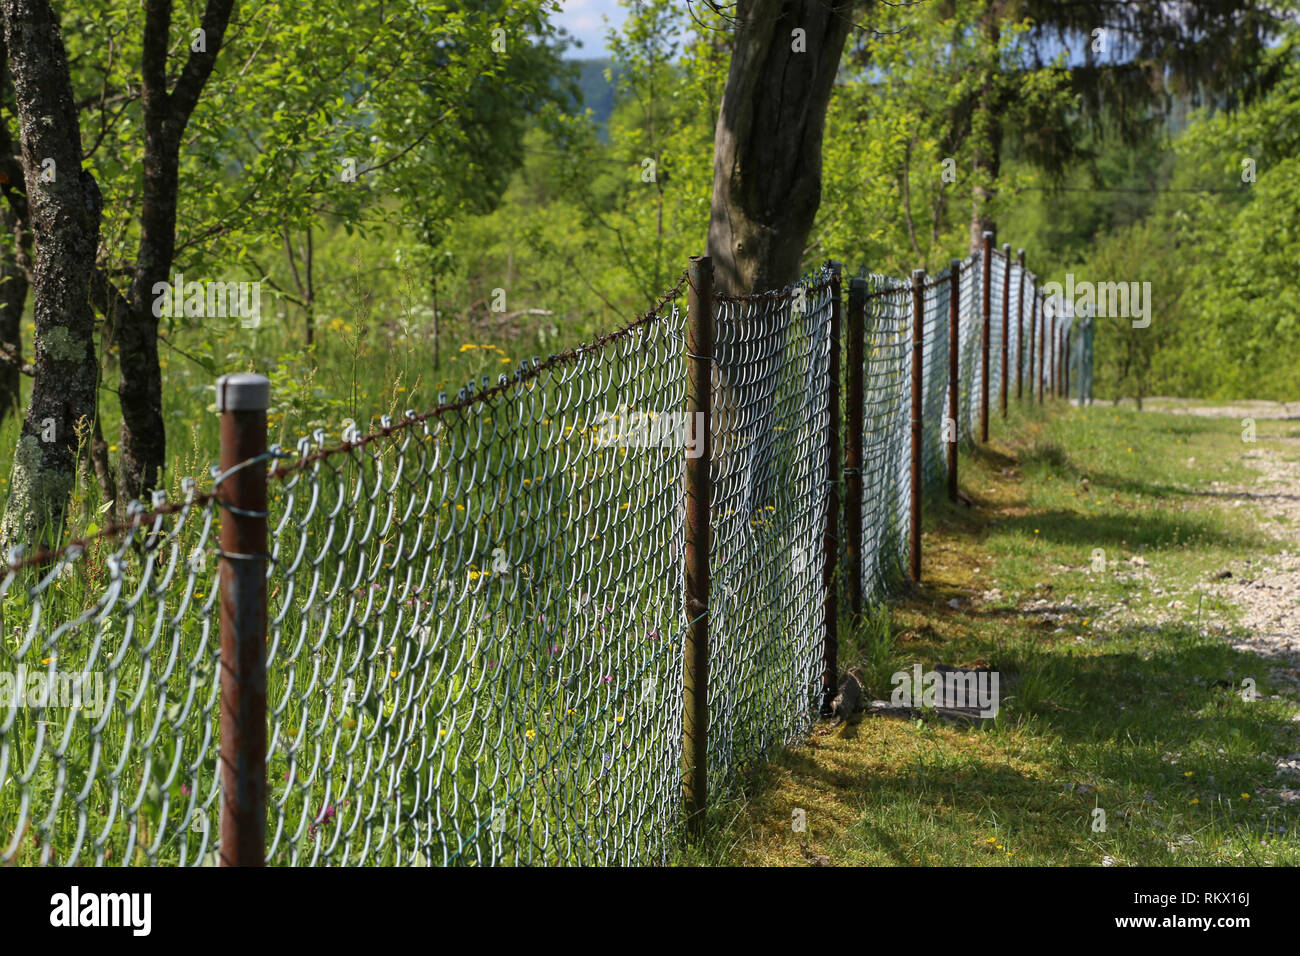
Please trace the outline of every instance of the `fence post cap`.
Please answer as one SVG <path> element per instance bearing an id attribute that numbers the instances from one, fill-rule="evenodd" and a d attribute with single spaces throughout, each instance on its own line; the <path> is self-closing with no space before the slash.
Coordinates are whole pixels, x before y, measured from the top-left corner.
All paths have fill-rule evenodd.
<path id="1" fill-rule="evenodd" d="M 264 411 L 269 407 L 270 381 L 266 376 L 254 373 L 233 373 L 218 378 L 216 385 L 218 411 Z"/>
<path id="2" fill-rule="evenodd" d="M 914 283 L 923 283 L 926 274 L 926 270 L 917 268 L 912 271 L 912 279 Z"/>
<path id="3" fill-rule="evenodd" d="M 849 287 L 851 292 L 861 292 L 865 294 L 867 287 L 867 281 L 865 277 L 855 276 L 850 279 Z"/>

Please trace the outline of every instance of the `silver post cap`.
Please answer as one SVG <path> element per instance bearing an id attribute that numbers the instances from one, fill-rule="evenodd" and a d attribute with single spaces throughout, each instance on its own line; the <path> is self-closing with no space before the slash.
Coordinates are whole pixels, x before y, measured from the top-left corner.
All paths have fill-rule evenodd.
<path id="1" fill-rule="evenodd" d="M 266 376 L 253 373 L 234 373 L 219 377 L 216 386 L 218 411 L 264 411 L 269 407 L 270 381 Z"/>

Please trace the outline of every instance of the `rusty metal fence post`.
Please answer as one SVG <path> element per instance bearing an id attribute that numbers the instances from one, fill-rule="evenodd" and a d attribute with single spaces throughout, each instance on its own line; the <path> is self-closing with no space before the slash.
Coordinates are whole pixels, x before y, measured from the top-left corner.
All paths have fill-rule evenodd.
<path id="1" fill-rule="evenodd" d="M 709 616 L 711 527 L 710 523 L 712 442 L 711 387 L 714 335 L 712 292 L 713 270 L 710 256 L 690 258 L 687 325 L 685 355 L 687 362 L 686 398 L 690 438 L 685 455 L 684 472 L 686 503 L 686 525 L 684 537 L 684 573 L 687 628 L 684 644 L 683 717 L 684 804 L 689 832 L 696 837 L 702 835 L 707 804 Z M 692 447 L 699 453 L 691 458 Z"/>
<path id="2" fill-rule="evenodd" d="M 1072 335 L 1073 329 L 1071 328 L 1065 332 L 1063 364 L 1063 373 L 1061 393 L 1063 397 L 1068 399 L 1070 382 L 1070 363 L 1072 355 Z"/>
<path id="3" fill-rule="evenodd" d="M 1034 398 L 1036 373 L 1035 366 L 1036 356 L 1041 346 L 1037 340 L 1037 327 L 1039 319 L 1039 310 L 1041 302 L 1041 294 L 1036 280 L 1033 296 L 1031 298 L 1028 320 L 1030 332 L 1029 354 L 1026 369 L 1026 377 L 1028 389 L 1028 398 L 1032 402 Z"/>
<path id="4" fill-rule="evenodd" d="M 1006 418 L 1008 413 L 1009 335 L 1009 297 L 1011 261 L 1011 247 L 1009 243 L 1004 243 L 1002 249 L 1004 257 L 1004 269 L 1002 285 L 1002 326 L 1001 359 L 1000 403 L 1002 418 Z"/>
<path id="5" fill-rule="evenodd" d="M 980 441 L 987 443 L 989 436 L 989 343 L 991 331 L 991 264 L 993 244 L 993 231 L 985 231 L 983 235 L 983 244 L 981 256 L 982 264 L 982 323 Z"/>
<path id="6" fill-rule="evenodd" d="M 1025 374 L 1025 328 L 1024 303 L 1025 253 L 1025 249 L 1018 249 L 1018 256 L 1019 271 L 1018 275 L 1017 312 L 1017 356 L 1016 397 L 1018 402 L 1022 400 L 1023 394 L 1023 381 Z"/>
<path id="7" fill-rule="evenodd" d="M 1046 344 L 1047 329 L 1046 324 L 1047 314 L 1047 300 L 1044 296 L 1040 298 L 1036 311 L 1042 324 L 1042 329 L 1038 349 L 1038 368 L 1037 372 L 1038 386 L 1038 403 L 1042 404 L 1044 395 L 1043 391 L 1044 381 L 1044 354 L 1046 350 Z"/>
<path id="8" fill-rule="evenodd" d="M 924 296 L 925 270 L 917 269 L 912 274 L 912 291 L 913 307 L 912 330 L 911 385 L 911 454 L 910 485 L 910 571 L 913 582 L 919 582 L 921 575 L 921 510 L 922 488 L 922 404 L 923 392 Z"/>
<path id="9" fill-rule="evenodd" d="M 844 520 L 846 539 L 846 572 L 848 585 L 848 606 L 854 622 L 860 618 L 862 607 L 862 524 L 864 409 L 865 316 L 867 284 L 865 278 L 855 277 L 850 280 L 848 299 L 846 359 L 847 363 L 846 434 L 844 463 L 845 495 Z"/>
<path id="10" fill-rule="evenodd" d="M 219 862 L 223 866 L 261 866 L 265 864 L 267 722 L 266 717 L 266 654 L 267 624 L 266 563 L 268 558 L 266 460 L 249 463 L 266 453 L 270 383 L 266 377 L 246 372 L 219 377 L 216 390 L 220 422 L 220 479 L 216 492 L 220 507 L 220 729 L 221 801 Z"/>
<path id="11" fill-rule="evenodd" d="M 952 259 L 950 263 L 949 290 L 948 419 L 945 423 L 944 433 L 947 437 L 947 490 L 949 501 L 956 502 L 958 498 L 958 442 L 960 431 L 959 424 L 959 356 L 960 348 L 959 325 L 961 260 Z"/>
<path id="12" fill-rule="evenodd" d="M 1058 378 L 1057 374 L 1058 328 L 1056 310 L 1053 310 L 1051 318 L 1051 352 L 1049 357 L 1048 378 L 1048 384 L 1049 394 L 1055 397 Z"/>
<path id="13" fill-rule="evenodd" d="M 697 838 L 703 834 L 707 804 L 709 616 L 711 527 L 710 522 L 712 441 L 711 388 L 714 335 L 712 292 L 713 270 L 710 256 L 691 257 L 688 275 L 688 309 L 685 348 L 686 370 L 686 407 L 689 437 L 684 460 L 684 480 L 686 501 L 684 539 L 684 595 L 687 623 L 684 645 L 683 696 L 683 784 L 684 806 L 689 834 Z"/>
<path id="14" fill-rule="evenodd" d="M 1062 322 L 1057 335 L 1058 343 L 1056 391 L 1057 397 L 1063 397 L 1065 393 L 1064 385 L 1066 372 L 1065 368 L 1066 362 L 1066 346 L 1068 333 L 1063 322 Z"/>
<path id="15" fill-rule="evenodd" d="M 830 260 L 827 264 L 832 271 L 827 391 L 828 405 L 826 492 L 823 543 L 823 598 L 824 602 L 823 689 L 822 717 L 831 717 L 838 683 L 838 596 L 836 592 L 836 566 L 838 547 L 836 522 L 839 515 L 838 483 L 840 476 L 840 392 L 841 264 Z"/>

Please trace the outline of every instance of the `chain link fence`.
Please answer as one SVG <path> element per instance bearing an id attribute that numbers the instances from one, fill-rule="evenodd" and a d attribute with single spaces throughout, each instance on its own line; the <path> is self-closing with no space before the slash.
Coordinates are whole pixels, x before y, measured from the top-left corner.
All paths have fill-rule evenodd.
<path id="1" fill-rule="evenodd" d="M 670 861 L 684 825 L 683 780 L 698 769 L 714 795 L 807 730 L 834 689 L 837 593 L 856 586 L 868 602 L 879 601 L 905 580 L 913 527 L 912 464 L 928 489 L 948 478 L 949 443 L 974 444 L 984 402 L 996 404 L 1002 364 L 990 354 L 990 391 L 983 389 L 981 354 L 1000 348 L 1004 259 L 990 252 L 995 335 L 983 341 L 981 255 L 922 281 L 918 301 L 908 281 L 862 272 L 843 328 L 840 270 L 827 266 L 782 290 L 755 296 L 696 295 L 702 316 L 687 309 L 688 275 L 633 324 L 572 350 L 472 384 L 431 411 L 382 422 L 372 435 L 314 433 L 291 449 L 265 448 L 264 405 L 224 413 L 222 462 L 206 491 L 187 481 L 184 501 L 132 505 L 126 523 L 43 555 L 11 554 L 0 592 L 0 863 L 18 865 L 477 865 L 660 864 Z M 1011 369 L 1031 380 L 1024 329 L 1044 341 L 1037 281 L 1011 264 Z M 684 477 L 710 444 L 707 505 L 693 521 Z M 709 362 L 708 409 L 691 408 L 687 361 Z M 708 556 L 708 583 L 694 595 L 683 566 L 695 547 Z M 861 526 L 857 576 L 841 569 L 848 525 Z M 856 466 L 840 468 L 838 449 L 854 450 L 853 415 L 860 414 Z M 913 454 L 912 400 L 920 388 L 920 460 Z M 861 336 L 861 367 L 848 366 L 848 336 Z M 950 365 L 951 315 L 958 315 L 956 380 Z M 697 692 L 708 726 L 685 721 Z M 261 444 L 237 444 L 261 414 Z M 919 322 L 922 378 L 910 367 Z M 861 505 L 835 494 L 848 477 Z M 689 342 L 708 341 L 711 353 L 691 354 Z"/>

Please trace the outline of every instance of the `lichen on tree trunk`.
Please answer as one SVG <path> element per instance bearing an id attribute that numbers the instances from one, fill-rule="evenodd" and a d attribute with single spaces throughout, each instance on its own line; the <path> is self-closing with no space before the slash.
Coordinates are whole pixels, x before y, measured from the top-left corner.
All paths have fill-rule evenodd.
<path id="1" fill-rule="evenodd" d="M 0 539 L 7 545 L 49 546 L 61 531 L 67 499 L 75 481 L 78 428 L 87 428 L 95 412 L 96 367 L 89 288 L 98 242 L 102 198 L 93 176 L 81 168 L 82 148 L 67 61 L 57 18 L 47 0 L 2 0 L 4 31 L 20 127 L 24 176 L 33 240 L 34 387 L 15 452 L 9 496 L 0 528 Z"/>

